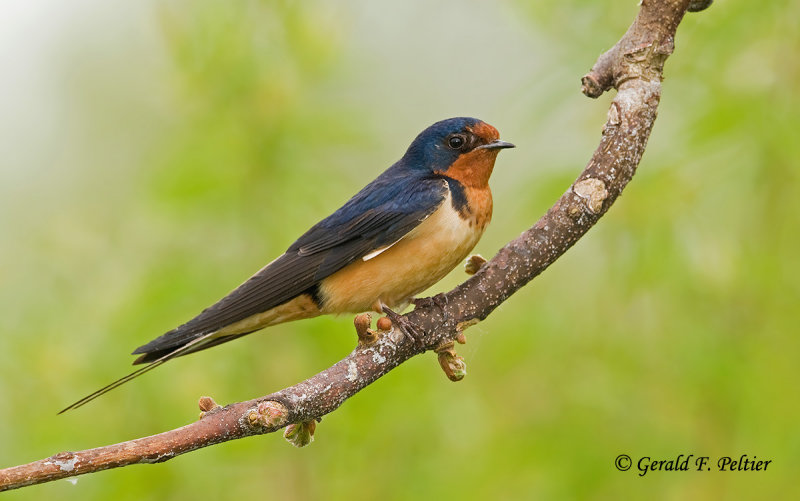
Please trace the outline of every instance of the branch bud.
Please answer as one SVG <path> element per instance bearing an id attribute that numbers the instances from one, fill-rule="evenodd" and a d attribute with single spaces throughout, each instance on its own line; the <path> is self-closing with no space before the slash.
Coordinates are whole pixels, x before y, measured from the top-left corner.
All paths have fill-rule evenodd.
<path id="1" fill-rule="evenodd" d="M 381 331 L 389 331 L 392 327 L 392 321 L 387 317 L 382 317 L 377 320 L 377 321 L 376 325 L 378 330 Z"/>
<path id="2" fill-rule="evenodd" d="M 272 428 L 279 427 L 284 424 L 287 418 L 288 411 L 284 405 L 275 401 L 266 401 L 258 404 L 256 408 L 250 411 L 247 416 L 248 423 L 251 428 Z"/>
<path id="3" fill-rule="evenodd" d="M 200 413 L 199 418 L 202 419 L 207 413 L 221 408 L 221 406 L 216 403 L 212 397 L 208 396 L 201 396 L 198 402 L 198 405 L 201 412 Z"/>
<path id="4" fill-rule="evenodd" d="M 291 444 L 296 447 L 303 447 L 313 442 L 316 425 L 316 420 L 287 425 L 284 434 L 284 438 Z"/>
<path id="5" fill-rule="evenodd" d="M 375 343 L 377 341 L 378 337 L 377 333 L 370 328 L 371 322 L 371 316 L 368 312 L 358 315 L 354 318 L 354 325 L 358 336 L 359 344 L 368 345 Z"/>
<path id="6" fill-rule="evenodd" d="M 470 256 L 466 259 L 464 267 L 465 271 L 468 275 L 473 275 L 478 272 L 483 265 L 488 261 L 480 255 L 476 254 Z"/>
<path id="7" fill-rule="evenodd" d="M 200 411 L 207 412 L 220 407 L 222 407 L 216 403 L 212 397 L 208 396 L 201 396 L 198 403 Z"/>
<path id="8" fill-rule="evenodd" d="M 442 344 L 434 350 L 438 355 L 438 360 L 442 369 L 450 380 L 454 382 L 462 380 L 466 375 L 466 365 L 465 361 L 462 357 L 458 356 L 454 349 L 454 342 L 450 341 Z"/>
<path id="9" fill-rule="evenodd" d="M 698 12 L 704 10 L 709 7 L 713 2 L 713 0 L 691 0 L 687 9 L 690 12 Z"/>

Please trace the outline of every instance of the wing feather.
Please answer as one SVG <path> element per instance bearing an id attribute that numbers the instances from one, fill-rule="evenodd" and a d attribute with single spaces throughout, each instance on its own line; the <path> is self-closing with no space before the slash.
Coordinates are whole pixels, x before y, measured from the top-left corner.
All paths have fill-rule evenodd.
<path id="1" fill-rule="evenodd" d="M 145 354 L 177 348 L 199 337 L 216 331 L 250 316 L 269 310 L 306 292 L 312 291 L 321 280 L 376 250 L 398 241 L 438 208 L 447 195 L 447 184 L 440 178 L 423 178 L 410 182 L 385 176 L 391 169 L 359 193 L 333 214 L 313 227 L 301 237 L 282 255 L 223 298 L 186 323 L 135 350 L 133 354 Z"/>
<path id="2" fill-rule="evenodd" d="M 322 279 L 377 250 L 391 245 L 402 238 L 438 208 L 445 199 L 448 189 L 447 182 L 440 178 L 416 174 L 398 163 L 386 171 L 333 214 L 313 227 L 297 240 L 286 252 L 216 303 L 206 309 L 190 321 L 138 348 L 133 353 L 142 355 L 134 363 L 146 363 L 147 365 L 83 398 L 60 412 L 78 407 L 149 371 L 174 358 L 199 351 L 240 337 L 248 333 L 220 336 L 214 334 L 224 327 L 282 304 L 305 292 L 313 291 Z"/>

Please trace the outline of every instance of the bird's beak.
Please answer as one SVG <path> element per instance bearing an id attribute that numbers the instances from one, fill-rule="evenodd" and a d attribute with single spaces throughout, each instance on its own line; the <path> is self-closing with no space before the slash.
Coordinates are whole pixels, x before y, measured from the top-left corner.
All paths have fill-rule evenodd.
<path id="1" fill-rule="evenodd" d="M 514 144 L 500 140 L 495 140 L 487 144 L 480 146 L 475 149 L 497 149 L 514 148 L 515 146 Z"/>

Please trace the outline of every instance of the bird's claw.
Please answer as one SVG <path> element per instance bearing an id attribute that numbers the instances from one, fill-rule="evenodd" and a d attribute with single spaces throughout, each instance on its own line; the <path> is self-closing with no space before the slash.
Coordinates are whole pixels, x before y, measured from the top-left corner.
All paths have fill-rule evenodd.
<path id="1" fill-rule="evenodd" d="M 383 304 L 382 310 L 392 322 L 395 325 L 399 328 L 406 338 L 415 343 L 417 347 L 424 347 L 424 334 L 419 327 L 405 317 L 395 312 Z"/>
<path id="2" fill-rule="evenodd" d="M 428 307 L 434 305 L 441 309 L 443 314 L 443 321 L 447 322 L 449 318 L 449 314 L 446 309 L 448 302 L 446 295 L 442 293 L 440 293 L 431 297 L 421 298 L 417 298 L 411 299 L 416 308 L 424 307 Z"/>

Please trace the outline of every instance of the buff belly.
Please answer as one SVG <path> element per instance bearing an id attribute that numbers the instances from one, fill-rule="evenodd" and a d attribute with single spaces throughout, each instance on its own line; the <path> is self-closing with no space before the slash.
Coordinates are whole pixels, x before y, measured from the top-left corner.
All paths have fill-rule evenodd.
<path id="1" fill-rule="evenodd" d="M 406 305 L 410 298 L 436 283 L 467 257 L 482 235 L 485 225 L 469 224 L 452 206 L 448 197 L 436 211 L 411 232 L 387 249 L 366 260 L 359 260 L 323 280 L 320 285 L 321 309 L 323 313 L 342 313 L 359 312 L 375 309 L 380 302 L 391 308 Z"/>
<path id="2" fill-rule="evenodd" d="M 309 294 L 301 294 L 295 298 L 280 305 L 264 312 L 252 315 L 240 321 L 229 325 L 216 332 L 213 337 L 218 337 L 248 333 L 266 327 L 290 321 L 315 317 L 321 314 L 318 305 Z"/>

